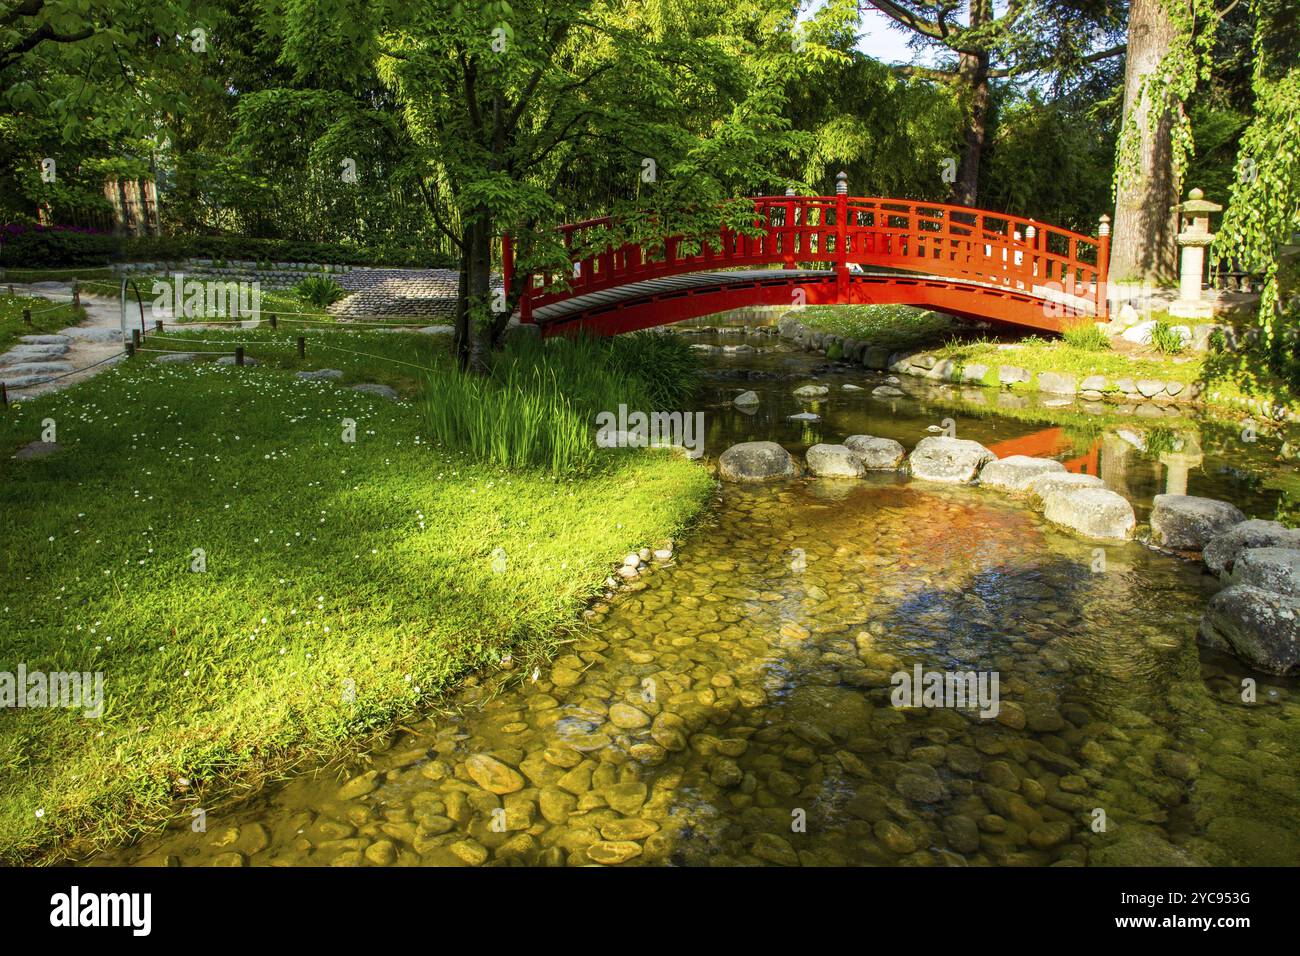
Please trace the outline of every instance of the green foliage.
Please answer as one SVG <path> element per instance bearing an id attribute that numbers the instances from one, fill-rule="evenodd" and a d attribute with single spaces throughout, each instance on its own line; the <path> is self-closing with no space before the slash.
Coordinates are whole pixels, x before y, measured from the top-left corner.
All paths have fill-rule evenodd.
<path id="1" fill-rule="evenodd" d="M 298 296 L 311 305 L 321 308 L 325 308 L 340 300 L 348 293 L 331 278 L 327 276 L 309 276 L 298 283 L 294 290 Z"/>
<path id="2" fill-rule="evenodd" d="M 496 356 L 489 376 L 440 367 L 431 374 L 425 411 L 432 436 L 446 446 L 467 451 L 476 459 L 509 468 L 541 467 L 558 476 L 590 471 L 596 463 L 595 416 L 601 411 L 617 412 L 620 404 L 645 412 L 681 410 L 681 403 L 688 398 L 698 376 L 698 366 L 688 345 L 678 337 L 652 333 L 643 333 L 609 339 L 518 339 Z"/>
<path id="3" fill-rule="evenodd" d="M 1162 354 L 1170 355 L 1182 352 L 1184 348 L 1184 342 L 1180 335 L 1168 321 L 1158 319 L 1151 330 L 1151 345 Z"/>
<path id="4" fill-rule="evenodd" d="M 215 236 L 132 237 L 63 229 L 44 229 L 29 227 L 10 227 L 0 234 L 0 266 L 52 267 L 146 261 L 178 262 L 190 258 L 204 258 L 216 261 L 249 260 L 260 262 L 297 262 L 375 266 L 426 267 L 451 267 L 455 261 L 428 248 L 415 249 L 391 246 L 356 246 L 344 244 Z"/>
<path id="5" fill-rule="evenodd" d="M 1300 231 L 1300 34 L 1293 7 L 1260 0 L 1255 5 L 1258 19 L 1255 40 L 1256 59 L 1253 79 L 1255 115 L 1241 139 L 1237 179 L 1233 186 L 1231 199 L 1212 252 L 1221 261 L 1236 258 L 1244 268 L 1263 274 L 1264 283 L 1257 320 L 1270 355 L 1281 354 L 1275 344 L 1288 325 L 1281 320 L 1298 286 L 1288 285 L 1281 252 Z"/>
<path id="6" fill-rule="evenodd" d="M 1067 344 L 1073 348 L 1088 351 L 1105 351 L 1111 348 L 1111 342 L 1100 328 L 1093 322 L 1087 321 L 1066 329 L 1062 332 L 1062 337 Z"/>

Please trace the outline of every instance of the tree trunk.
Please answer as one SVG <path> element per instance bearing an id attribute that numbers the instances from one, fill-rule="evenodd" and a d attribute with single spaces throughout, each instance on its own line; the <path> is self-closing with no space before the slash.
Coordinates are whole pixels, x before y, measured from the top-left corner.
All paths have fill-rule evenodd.
<path id="1" fill-rule="evenodd" d="M 1167 0 L 1133 0 L 1130 8 L 1124 105 L 1124 123 L 1134 122 L 1138 138 L 1137 169 L 1121 173 L 1118 184 L 1110 264 L 1111 281 L 1148 280 L 1155 282 L 1171 282 L 1177 275 L 1177 215 L 1170 208 L 1178 202 L 1180 187 L 1173 168 L 1172 139 L 1173 116 L 1168 113 L 1155 117 L 1149 95 L 1143 95 L 1144 78 L 1154 73 L 1173 43 L 1177 31 L 1162 7 Z"/>
<path id="2" fill-rule="evenodd" d="M 975 53 L 963 52 L 959 54 L 958 69 L 959 94 L 966 110 L 965 146 L 958 170 L 953 192 L 955 203 L 974 207 L 977 203 L 979 176 L 985 138 L 990 93 L 989 74 L 990 57 L 986 52 Z"/>
<path id="3" fill-rule="evenodd" d="M 469 369 L 473 353 L 473 341 L 475 321 L 487 324 L 490 318 L 491 292 L 491 240 L 492 228 L 490 218 L 487 214 L 480 212 L 473 216 L 464 231 L 460 260 L 459 296 L 456 313 L 455 346 L 461 371 Z"/>

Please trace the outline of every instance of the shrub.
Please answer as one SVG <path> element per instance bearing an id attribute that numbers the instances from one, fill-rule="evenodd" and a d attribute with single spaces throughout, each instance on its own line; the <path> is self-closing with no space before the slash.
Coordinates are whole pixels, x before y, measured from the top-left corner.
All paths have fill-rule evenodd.
<path id="1" fill-rule="evenodd" d="M 326 276 L 310 276 L 300 281 L 293 290 L 306 302 L 319 308 L 325 308 L 343 298 L 347 293 L 332 279 Z"/>
<path id="2" fill-rule="evenodd" d="M 118 239 L 110 234 L 68 227 L 21 226 L 9 225 L 0 230 L 0 265 L 9 266 L 37 264 L 52 267 L 80 266 L 107 263 L 118 247 Z"/>
<path id="3" fill-rule="evenodd" d="M 1151 344 L 1158 351 L 1164 354 L 1175 354 L 1181 352 L 1184 347 L 1183 339 L 1170 323 L 1164 320 L 1159 320 L 1151 330 Z"/>
<path id="4" fill-rule="evenodd" d="M 1080 323 L 1062 331 L 1062 337 L 1069 346 L 1086 351 L 1102 351 L 1111 349 L 1110 341 L 1102 330 L 1092 321 Z"/>

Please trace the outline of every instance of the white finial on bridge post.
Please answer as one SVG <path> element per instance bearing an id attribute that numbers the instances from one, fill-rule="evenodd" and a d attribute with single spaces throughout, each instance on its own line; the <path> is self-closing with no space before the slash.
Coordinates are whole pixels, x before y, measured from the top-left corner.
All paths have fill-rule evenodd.
<path id="1" fill-rule="evenodd" d="M 841 195 L 846 195 L 848 191 L 847 176 L 847 172 L 841 171 L 837 176 L 836 194 Z"/>
<path id="2" fill-rule="evenodd" d="M 1102 214 L 1099 221 L 1099 237 L 1109 236 L 1111 232 L 1110 222 L 1112 221 L 1108 214 Z"/>
<path id="3" fill-rule="evenodd" d="M 785 192 L 785 196 L 790 197 L 794 197 L 796 194 L 796 189 L 792 186 L 788 186 Z"/>

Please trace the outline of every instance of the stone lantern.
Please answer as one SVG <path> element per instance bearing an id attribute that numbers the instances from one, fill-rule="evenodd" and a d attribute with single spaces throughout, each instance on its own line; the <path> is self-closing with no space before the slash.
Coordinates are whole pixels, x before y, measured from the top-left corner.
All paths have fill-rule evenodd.
<path id="1" fill-rule="evenodd" d="M 1203 278 L 1206 249 L 1215 237 L 1209 230 L 1209 215 L 1223 211 L 1223 206 L 1205 200 L 1202 189 L 1193 187 L 1186 202 L 1173 207 L 1174 211 L 1180 214 L 1182 229 L 1175 239 L 1181 250 L 1179 299 L 1169 306 L 1169 315 L 1180 318 L 1212 318 L 1213 306 L 1203 298 Z"/>

